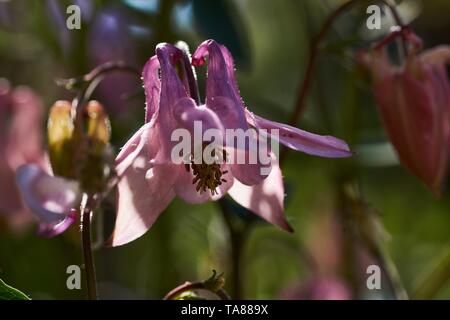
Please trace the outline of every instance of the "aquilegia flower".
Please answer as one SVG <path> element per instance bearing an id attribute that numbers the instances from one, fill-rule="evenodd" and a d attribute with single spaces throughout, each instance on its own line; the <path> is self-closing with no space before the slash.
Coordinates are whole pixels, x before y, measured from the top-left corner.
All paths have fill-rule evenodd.
<path id="1" fill-rule="evenodd" d="M 143 70 L 143 78 L 146 95 L 146 122 L 125 145 L 116 159 L 116 172 L 120 179 L 118 184 L 117 221 L 109 244 L 116 246 L 127 243 L 139 237 L 148 230 L 174 197 L 178 196 L 188 203 L 198 203 L 218 199 L 227 193 L 237 202 L 268 221 L 286 230 L 292 230 L 284 216 L 284 190 L 281 171 L 277 162 L 263 163 L 259 160 L 252 164 L 249 160 L 252 151 L 250 143 L 236 147 L 229 144 L 213 147 L 212 154 L 221 155 L 227 160 L 234 160 L 243 154 L 246 162 L 227 161 L 208 163 L 188 155 L 184 162 L 174 161 L 172 152 L 177 144 L 173 139 L 173 133 L 180 128 L 196 136 L 196 123 L 201 122 L 201 134 L 212 128 L 224 135 L 229 130 L 268 130 L 268 135 L 294 150 L 325 157 L 346 157 L 352 155 L 346 143 L 333 137 L 316 135 L 287 125 L 267 120 L 255 115 L 246 108 L 239 93 L 234 74 L 234 67 L 231 55 L 225 47 L 209 39 L 200 45 L 189 61 L 183 50 L 167 43 L 159 44 L 156 49 L 156 55 L 150 58 Z M 198 103 L 195 79 L 190 65 L 202 65 L 208 55 L 208 64 L 205 104 Z M 199 147 L 203 151 L 211 145 L 194 141 L 193 150 Z M 272 150 L 268 148 L 263 151 L 274 160 Z M 272 134 L 272 129 L 277 129 L 279 135 Z M 259 145 L 262 138 L 258 135 L 256 139 Z M 180 73 L 180 64 L 185 67 Z"/>
<path id="2" fill-rule="evenodd" d="M 396 150 L 403 165 L 426 184 L 434 193 L 439 194 L 442 188 L 443 182 L 447 175 L 450 149 L 450 85 L 445 65 L 450 62 L 450 46 L 440 46 L 418 54 L 422 42 L 412 33 L 405 31 L 406 39 L 411 45 L 411 50 L 402 66 L 396 66 L 392 64 L 384 47 L 378 48 L 370 55 L 365 55 L 363 62 L 369 66 L 374 77 L 373 91 L 386 129 L 390 139 Z"/>

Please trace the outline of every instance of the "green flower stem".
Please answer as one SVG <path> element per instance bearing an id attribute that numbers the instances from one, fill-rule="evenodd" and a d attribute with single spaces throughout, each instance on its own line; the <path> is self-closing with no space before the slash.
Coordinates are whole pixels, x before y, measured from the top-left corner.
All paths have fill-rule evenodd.
<path id="1" fill-rule="evenodd" d="M 408 295 L 402 283 L 400 276 L 396 267 L 384 245 L 382 232 L 380 228 L 378 219 L 366 204 L 361 196 L 354 178 L 344 179 L 338 179 L 337 187 L 338 203 L 338 211 L 343 227 L 346 231 L 344 234 L 344 251 L 351 263 L 346 266 L 347 277 L 352 287 L 354 295 L 357 296 L 361 286 L 358 282 L 358 278 L 355 273 L 361 270 L 356 270 L 357 262 L 355 243 L 359 241 L 378 264 L 383 272 L 387 282 L 390 291 L 396 300 L 408 300 Z"/>
<path id="2" fill-rule="evenodd" d="M 233 299 L 239 300 L 243 299 L 244 294 L 242 270 L 242 256 L 247 237 L 252 226 L 251 222 L 245 221 L 241 221 L 230 212 L 224 200 L 222 199 L 218 201 L 219 208 L 226 226 L 228 230 L 230 243 L 229 254 L 229 260 L 231 264 L 231 268 L 229 276 L 231 287 L 230 291 Z"/>
<path id="3" fill-rule="evenodd" d="M 416 287 L 412 294 L 412 299 L 420 299 L 422 300 L 431 299 L 449 282 L 450 278 L 450 245 L 444 251 L 443 255 L 440 256 L 437 261 L 433 261 L 432 265 L 428 267 L 424 274 L 420 278 Z"/>

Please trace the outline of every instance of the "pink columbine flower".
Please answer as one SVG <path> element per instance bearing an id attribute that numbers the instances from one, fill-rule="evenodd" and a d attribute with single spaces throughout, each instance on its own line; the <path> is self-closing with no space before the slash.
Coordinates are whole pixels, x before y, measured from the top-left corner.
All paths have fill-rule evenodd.
<path id="1" fill-rule="evenodd" d="M 268 221 L 288 231 L 292 230 L 284 216 L 284 190 L 281 170 L 277 162 L 272 160 L 269 170 L 262 174 L 263 163 L 249 164 L 236 164 L 227 162 L 201 165 L 195 163 L 185 164 L 174 163 L 171 158 L 171 151 L 175 144 L 171 139 L 172 132 L 180 127 L 193 132 L 194 121 L 200 121 L 204 130 L 214 128 L 222 132 L 228 129 L 278 129 L 279 135 L 276 140 L 292 149 L 314 155 L 326 157 L 349 157 L 351 153 L 346 143 L 333 137 L 316 135 L 287 125 L 267 120 L 252 113 L 244 105 L 235 80 L 233 61 L 228 49 L 211 39 L 201 44 L 193 55 L 191 63 L 196 66 L 203 64 L 208 55 L 208 66 L 206 86 L 206 99 L 204 104 L 199 104 L 193 99 L 196 95 L 193 76 L 189 77 L 189 71 L 180 77 L 177 72 L 176 63 L 191 64 L 181 50 L 172 45 L 163 43 L 157 46 L 156 55 L 150 58 L 143 70 L 143 78 L 146 95 L 146 122 L 124 146 L 116 159 L 116 170 L 119 177 L 118 190 L 117 218 L 114 232 L 110 240 L 111 245 L 116 246 L 125 244 L 143 235 L 176 195 L 188 203 L 202 203 L 206 201 L 218 199 L 227 193 L 237 202 Z M 245 154 L 250 151 L 247 145 L 242 149 L 227 146 L 223 149 L 230 159 L 240 152 Z"/>
<path id="2" fill-rule="evenodd" d="M 411 45 L 411 50 L 402 66 L 392 65 L 384 46 L 375 49 L 371 56 L 365 54 L 363 62 L 371 68 L 374 79 L 373 89 L 385 128 L 399 156 L 401 163 L 426 184 L 434 193 L 439 195 L 443 186 L 443 182 L 447 175 L 450 145 L 450 85 L 445 65 L 450 62 L 450 46 L 441 46 L 427 50 L 420 54 L 421 42 L 415 35 L 406 30 L 405 35 L 407 40 Z"/>

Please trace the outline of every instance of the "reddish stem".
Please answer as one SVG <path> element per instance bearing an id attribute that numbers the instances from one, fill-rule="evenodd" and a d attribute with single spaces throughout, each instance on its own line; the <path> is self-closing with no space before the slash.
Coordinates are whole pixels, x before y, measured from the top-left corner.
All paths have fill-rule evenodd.
<path id="1" fill-rule="evenodd" d="M 289 123 L 293 126 L 296 126 L 305 107 L 305 100 L 309 89 L 311 85 L 312 77 L 320 49 L 321 44 L 334 22 L 341 14 L 354 5 L 363 1 L 361 0 L 350 0 L 340 6 L 329 15 L 317 35 L 313 40 L 311 46 L 308 63 L 306 69 L 303 82 L 298 94 L 296 105 Z M 401 28 L 404 28 L 404 24 L 393 3 L 389 0 L 378 0 L 388 6 L 391 11 L 396 22 Z M 407 48 L 406 44 L 403 40 L 403 48 L 406 52 Z"/>
<path id="2" fill-rule="evenodd" d="M 198 282 L 190 283 L 192 282 L 187 282 L 170 291 L 164 298 L 164 300 L 172 300 L 181 294 L 188 291 L 197 290 L 204 290 L 209 291 L 215 294 L 220 298 L 223 300 L 229 300 L 231 299 L 227 292 L 221 288 L 220 289 L 216 291 L 212 291 L 204 282 Z"/>
<path id="3" fill-rule="evenodd" d="M 91 233 L 90 229 L 91 223 L 91 217 L 93 209 L 95 206 L 94 201 L 92 197 L 86 195 L 87 199 L 85 204 L 82 204 L 81 210 L 81 224 L 82 246 L 86 278 L 88 297 L 89 300 L 98 300 L 97 289 L 97 285 L 96 278 L 95 267 L 91 245 Z"/>

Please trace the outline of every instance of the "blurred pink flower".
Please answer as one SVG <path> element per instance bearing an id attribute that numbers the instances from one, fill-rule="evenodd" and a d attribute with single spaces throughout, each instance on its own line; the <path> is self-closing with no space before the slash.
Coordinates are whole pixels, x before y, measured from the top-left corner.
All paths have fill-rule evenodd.
<path id="1" fill-rule="evenodd" d="M 12 89 L 6 80 L 0 78 L 0 212 L 7 220 L 11 226 L 19 228 L 31 220 L 32 216 L 30 216 L 21 199 L 20 194 L 15 182 L 15 172 L 18 167 L 26 163 L 34 163 L 42 166 L 44 162 L 44 153 L 42 148 L 43 142 L 43 130 L 42 126 L 43 114 L 43 107 L 40 98 L 30 89 L 26 87 L 19 87 Z"/>
<path id="2" fill-rule="evenodd" d="M 304 284 L 291 287 L 284 290 L 280 295 L 281 299 L 290 300 L 350 300 L 351 296 L 349 288 L 342 281 L 337 278 L 330 277 L 328 278 L 319 277 L 310 279 Z"/>
<path id="3" fill-rule="evenodd" d="M 307 262 L 310 273 L 307 277 L 283 289 L 280 294 L 280 299 L 295 300 L 348 300 L 352 298 L 351 289 L 341 273 L 344 262 L 343 231 L 333 215 L 325 214 L 317 218 L 317 222 L 308 229 L 309 233 L 305 240 L 306 250 L 302 251 L 303 262 Z M 360 265 L 359 256 L 358 258 L 358 265 Z M 355 248 L 358 244 L 359 243 L 355 243 Z"/>
<path id="4" fill-rule="evenodd" d="M 63 232 L 75 222 L 78 216 L 77 211 L 73 208 L 78 208 L 81 198 L 81 193 L 77 182 L 60 177 L 53 176 L 49 174 L 40 166 L 33 164 L 25 164 L 18 168 L 16 174 L 16 181 L 21 193 L 23 199 L 27 206 L 38 219 L 39 225 L 38 235 L 48 237 L 52 237 L 58 235 Z"/>
<path id="5" fill-rule="evenodd" d="M 440 46 L 418 54 L 422 42 L 412 34 L 408 32 L 405 37 L 411 45 L 411 50 L 402 66 L 393 65 L 384 46 L 375 49 L 372 55 L 367 54 L 363 56 L 363 62 L 370 67 L 374 78 L 373 90 L 386 129 L 390 139 L 396 150 L 403 165 L 426 184 L 434 193 L 439 195 L 443 186 L 443 182 L 447 175 L 450 150 L 450 85 L 445 65 L 450 61 L 450 46 Z"/>
<path id="6" fill-rule="evenodd" d="M 333 137 L 316 135 L 287 125 L 269 121 L 253 114 L 246 108 L 240 96 L 234 74 L 234 67 L 231 55 L 225 47 L 212 40 L 208 40 L 201 44 L 193 55 L 192 65 L 202 65 L 205 61 L 205 57 L 209 55 L 206 85 L 206 103 L 199 106 L 192 98 L 197 95 L 191 83 L 196 80 L 185 75 L 181 80 L 174 65 L 186 58 L 181 50 L 169 44 L 159 44 L 156 49 L 156 55 L 150 58 L 143 70 L 143 78 L 147 101 L 146 122 L 126 144 L 116 159 L 117 173 L 121 179 L 118 185 L 118 211 L 115 229 L 110 241 L 113 246 L 125 244 L 139 237 L 147 231 L 176 195 L 189 203 L 200 203 L 210 200 L 217 200 L 228 192 L 237 202 L 272 223 L 286 230 L 292 230 L 284 216 L 284 190 L 281 171 L 276 161 L 270 163 L 271 171 L 265 175 L 261 174 L 262 163 L 250 164 L 237 164 L 233 163 L 190 165 L 176 164 L 171 161 L 171 151 L 176 143 L 171 141 L 171 134 L 175 129 L 184 128 L 192 133 L 194 121 L 201 121 L 203 129 L 214 128 L 222 132 L 226 129 L 247 129 L 251 127 L 262 129 L 279 129 L 279 141 L 292 149 L 323 157 L 346 157 L 352 155 L 346 143 Z M 227 148 L 226 151 L 232 159 L 237 153 L 242 152 L 247 155 L 249 150 L 247 145 L 244 149 Z M 183 61 L 190 68 L 190 62 Z"/>

